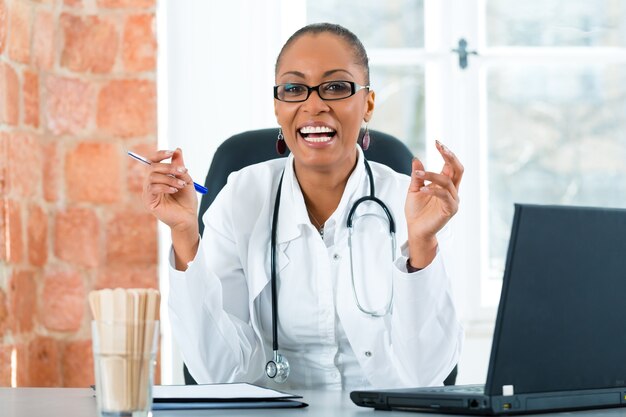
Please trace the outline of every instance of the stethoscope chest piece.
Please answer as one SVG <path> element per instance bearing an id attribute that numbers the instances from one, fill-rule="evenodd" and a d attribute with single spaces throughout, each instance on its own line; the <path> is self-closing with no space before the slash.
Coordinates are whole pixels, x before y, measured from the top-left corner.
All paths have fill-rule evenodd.
<path id="1" fill-rule="evenodd" d="M 274 354 L 274 359 L 267 362 L 265 369 L 266 371 L 266 375 L 277 383 L 284 383 L 287 379 L 289 375 L 290 371 L 290 366 L 288 360 L 279 353 L 275 351 Z"/>

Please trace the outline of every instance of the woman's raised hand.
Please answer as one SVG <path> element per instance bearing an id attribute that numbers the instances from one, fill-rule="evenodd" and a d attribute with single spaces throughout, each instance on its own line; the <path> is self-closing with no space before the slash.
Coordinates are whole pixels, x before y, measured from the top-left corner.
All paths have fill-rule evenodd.
<path id="1" fill-rule="evenodd" d="M 174 151 L 158 151 L 147 158 L 153 163 L 148 168 L 148 174 L 144 182 L 142 198 L 146 208 L 160 220 L 171 228 L 173 232 L 177 229 L 186 230 L 191 228 L 197 232 L 197 220 L 196 216 L 198 202 L 192 179 L 185 168 L 181 149 Z M 162 161 L 171 158 L 171 163 L 163 163 Z"/>
<path id="2" fill-rule="evenodd" d="M 446 147 L 437 140 L 436 145 L 445 162 L 441 172 L 437 173 L 425 171 L 422 163 L 418 158 L 413 159 L 411 180 L 405 206 L 405 213 L 408 229 L 408 240 L 411 265 L 417 268 L 423 268 L 430 264 L 436 255 L 437 243 L 436 235 L 454 215 L 458 211 L 459 201 L 458 191 L 464 169 L 457 157 Z"/>

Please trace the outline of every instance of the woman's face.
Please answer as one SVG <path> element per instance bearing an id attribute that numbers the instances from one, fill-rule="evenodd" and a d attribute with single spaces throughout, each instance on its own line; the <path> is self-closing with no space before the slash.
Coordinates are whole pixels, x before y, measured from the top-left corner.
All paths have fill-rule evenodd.
<path id="1" fill-rule="evenodd" d="M 327 101 L 322 100 L 316 91 L 312 91 L 307 101 L 291 103 L 275 100 L 275 113 L 279 124 L 282 128 L 286 143 L 293 154 L 296 162 L 296 168 L 301 167 L 313 168 L 319 170 L 345 170 L 349 172 L 353 169 L 356 158 L 355 145 L 359 135 L 362 122 L 370 120 L 374 107 L 374 93 L 364 88 L 352 96 L 341 100 Z M 279 64 L 276 79 L 276 84 L 293 83 L 305 84 L 310 87 L 329 81 L 352 81 L 360 85 L 366 85 L 366 77 L 364 68 L 357 64 L 352 48 L 344 39 L 329 33 L 322 33 L 313 35 L 307 34 L 300 37 L 285 50 Z M 312 131 L 312 127 L 318 128 L 319 133 L 306 133 Z"/>

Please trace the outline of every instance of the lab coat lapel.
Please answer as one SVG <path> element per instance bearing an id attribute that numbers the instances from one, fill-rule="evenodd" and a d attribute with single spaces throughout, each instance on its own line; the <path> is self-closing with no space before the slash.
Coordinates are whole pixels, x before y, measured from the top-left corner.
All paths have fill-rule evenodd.
<path id="1" fill-rule="evenodd" d="M 271 229 L 274 206 L 278 184 L 281 172 L 279 172 L 273 180 L 275 184 L 272 188 L 272 196 L 259 214 L 259 219 L 250 237 L 248 270 L 250 294 L 249 295 L 251 304 L 270 281 L 271 277 Z M 298 200 L 302 201 L 302 207 L 304 207 L 304 200 L 293 170 L 293 156 L 290 155 L 287 159 L 284 173 L 279 212 L 277 234 L 277 264 L 279 273 L 289 264 L 290 260 L 286 253 L 290 241 L 299 237 L 302 232 L 300 225 L 302 221 L 301 211 L 298 207 Z M 260 252 L 258 248 L 266 248 Z"/>
<path id="2" fill-rule="evenodd" d="M 277 242 L 283 253 L 286 247 L 288 242 L 297 238 L 302 234 L 302 226 L 309 223 L 308 215 L 306 209 L 304 198 L 293 168 L 293 158 L 291 155 L 285 167 L 280 205 L 277 234 Z"/>
<path id="3" fill-rule="evenodd" d="M 282 171 L 279 171 L 273 180 L 275 185 L 272 189 L 272 195 L 259 214 L 259 219 L 250 237 L 248 259 L 249 310 L 251 315 L 251 322 L 258 339 L 262 340 L 259 326 L 258 303 L 255 307 L 255 301 L 259 295 L 270 282 L 271 278 L 271 229 L 274 207 L 279 179 Z M 294 210 L 294 195 L 292 190 L 294 178 L 292 166 L 294 157 L 290 156 L 287 160 L 284 175 L 278 222 L 277 237 L 277 254 L 278 272 L 284 269 L 290 261 L 286 253 L 290 241 L 300 236 L 301 232 L 298 222 L 292 214 Z M 268 346 L 262 346 L 265 358 L 269 358 Z M 266 248 L 260 251 L 259 248 Z"/>

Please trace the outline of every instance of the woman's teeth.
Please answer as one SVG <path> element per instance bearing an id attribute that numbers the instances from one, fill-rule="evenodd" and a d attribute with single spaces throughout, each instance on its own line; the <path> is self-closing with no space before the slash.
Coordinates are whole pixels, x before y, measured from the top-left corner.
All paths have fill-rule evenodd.
<path id="1" fill-rule="evenodd" d="M 325 142 L 330 141 L 336 132 L 332 129 L 328 127 L 324 126 L 305 126 L 299 130 L 300 133 L 305 140 L 309 142 L 317 143 L 321 143 Z"/>
<path id="2" fill-rule="evenodd" d="M 325 136 L 315 137 L 305 136 L 304 139 L 308 142 L 320 143 L 330 141 L 332 138 L 332 136 Z"/>
<path id="3" fill-rule="evenodd" d="M 319 133 L 334 133 L 334 130 L 328 127 L 324 126 L 305 126 L 300 129 L 300 133 L 304 134 Z"/>

